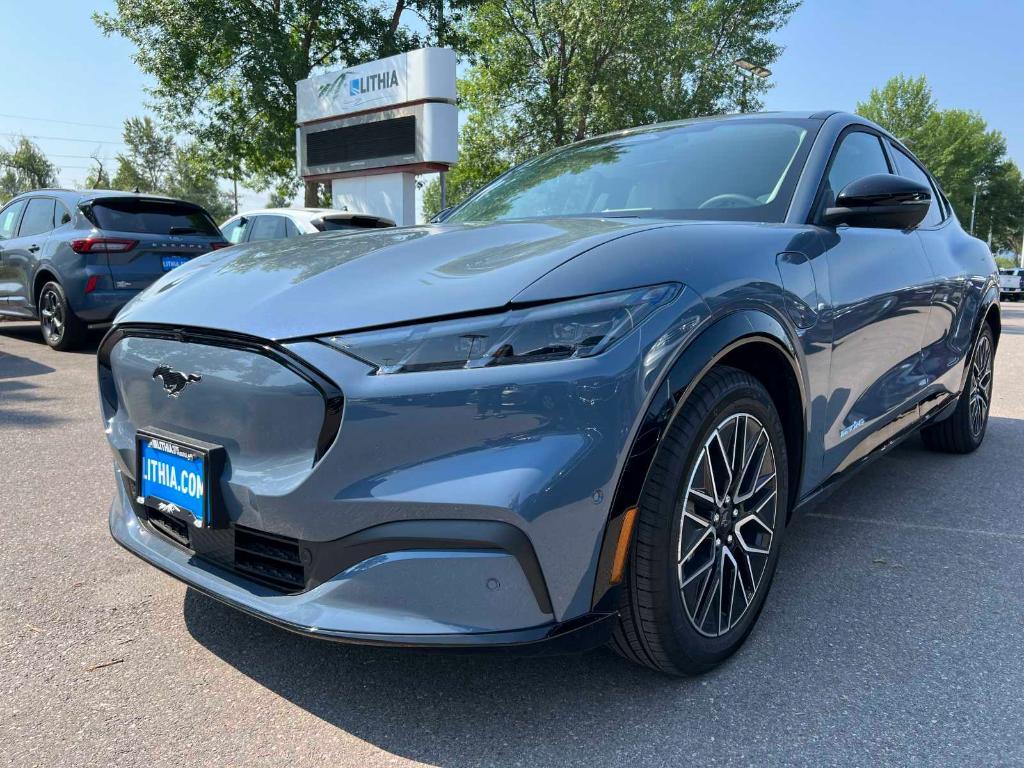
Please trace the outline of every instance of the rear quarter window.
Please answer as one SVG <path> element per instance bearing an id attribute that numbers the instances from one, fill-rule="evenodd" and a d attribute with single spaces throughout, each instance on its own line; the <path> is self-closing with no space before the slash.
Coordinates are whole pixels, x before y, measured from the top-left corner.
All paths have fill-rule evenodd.
<path id="1" fill-rule="evenodd" d="M 220 232 L 207 213 L 201 208 L 184 202 L 127 198 L 98 199 L 89 206 L 87 214 L 94 225 L 104 230 L 162 235 L 203 235 L 220 237 Z"/>

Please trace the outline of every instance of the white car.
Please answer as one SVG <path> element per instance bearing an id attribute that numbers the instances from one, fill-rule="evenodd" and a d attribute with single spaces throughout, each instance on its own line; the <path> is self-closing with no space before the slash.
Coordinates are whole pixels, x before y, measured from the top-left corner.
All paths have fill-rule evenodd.
<path id="1" fill-rule="evenodd" d="M 369 214 L 355 213 L 326 208 L 266 208 L 237 214 L 223 223 L 220 228 L 225 239 L 232 244 L 281 239 L 331 230 L 360 230 L 395 226 L 395 222 L 386 218 Z"/>
<path id="2" fill-rule="evenodd" d="M 1002 299 L 1009 299 L 1015 301 L 1019 301 L 1021 296 L 1024 291 L 1024 268 L 999 269 L 1000 294 Z"/>

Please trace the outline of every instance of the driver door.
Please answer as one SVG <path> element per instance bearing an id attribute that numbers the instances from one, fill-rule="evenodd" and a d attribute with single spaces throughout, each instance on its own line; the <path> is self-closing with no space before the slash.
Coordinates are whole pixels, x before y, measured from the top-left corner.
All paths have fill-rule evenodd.
<path id="1" fill-rule="evenodd" d="M 917 418 L 916 404 L 924 385 L 921 348 L 931 309 L 933 273 L 916 232 L 896 229 L 842 226 L 822 229 L 828 248 L 829 285 L 833 304 L 833 340 L 823 468 L 826 477 L 849 466 Z M 842 134 L 835 148 L 819 196 L 818 214 L 833 203 L 836 194 L 850 182 L 873 174 L 893 172 L 879 136 L 859 126 Z"/>

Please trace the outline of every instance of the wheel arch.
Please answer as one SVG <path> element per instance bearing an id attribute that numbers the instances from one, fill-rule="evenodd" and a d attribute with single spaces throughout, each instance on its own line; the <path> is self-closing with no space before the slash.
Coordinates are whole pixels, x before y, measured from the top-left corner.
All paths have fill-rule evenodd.
<path id="1" fill-rule="evenodd" d="M 663 377 L 656 394 L 644 415 L 620 474 L 609 512 L 595 576 L 592 604 L 595 610 L 615 610 L 618 598 L 611 577 L 616 547 L 628 509 L 638 504 L 647 477 L 667 430 L 694 390 L 712 368 L 724 364 L 744 370 L 759 380 L 769 392 L 782 420 L 786 438 L 791 516 L 803 469 L 807 405 L 807 392 L 795 344 L 780 321 L 763 311 L 742 309 L 716 320 L 700 333 L 680 352 Z"/>
<path id="2" fill-rule="evenodd" d="M 1001 333 L 1001 308 L 998 300 L 993 299 L 990 303 L 984 315 L 984 322 L 988 324 L 992 332 L 995 345 L 997 349 Z"/>
<path id="3" fill-rule="evenodd" d="M 44 265 L 38 268 L 33 278 L 31 299 L 33 304 L 33 308 L 38 314 L 39 297 L 43 287 L 48 282 L 55 282 L 62 286 L 60 278 L 51 267 Z"/>

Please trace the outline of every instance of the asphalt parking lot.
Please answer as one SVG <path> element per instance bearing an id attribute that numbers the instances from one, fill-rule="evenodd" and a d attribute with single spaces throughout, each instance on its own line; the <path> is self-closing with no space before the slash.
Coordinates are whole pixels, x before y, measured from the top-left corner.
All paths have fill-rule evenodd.
<path id="1" fill-rule="evenodd" d="M 145 565 L 116 546 L 106 530 L 113 480 L 96 404 L 93 354 L 50 352 L 30 323 L 0 323 L 0 692 L 0 762 L 20 766 L 436 765 L 441 766 L 809 765 L 813 766 L 1024 765 L 1024 305 L 1005 304 L 990 428 L 983 448 L 967 458 L 930 454 L 913 438 L 789 527 L 773 592 L 746 648 L 722 668 L 700 679 L 675 680 L 632 666 L 606 651 L 559 659 L 453 655 L 340 646 L 295 636 L 228 609 Z"/>

